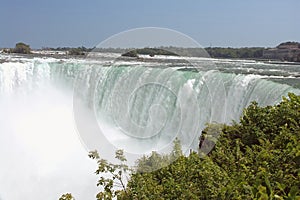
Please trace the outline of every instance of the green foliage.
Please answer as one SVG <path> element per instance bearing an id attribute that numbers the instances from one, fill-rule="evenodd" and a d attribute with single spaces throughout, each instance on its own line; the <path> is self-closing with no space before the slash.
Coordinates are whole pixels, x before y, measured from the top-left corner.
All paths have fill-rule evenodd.
<path id="1" fill-rule="evenodd" d="M 127 188 L 126 190 L 124 179 L 127 174 L 130 173 L 131 169 L 124 163 L 128 160 L 126 160 L 123 150 L 117 150 L 115 154 L 115 158 L 121 163 L 118 164 L 110 163 L 106 160 L 100 158 L 99 154 L 95 151 L 90 152 L 89 157 L 96 160 L 98 165 L 98 168 L 95 173 L 100 176 L 97 186 L 101 186 L 103 190 L 96 195 L 97 200 L 108 199 L 112 199 L 122 194 L 123 193 L 127 194 Z M 120 188 L 122 189 L 117 189 L 115 188 Z"/>
<path id="2" fill-rule="evenodd" d="M 20 42 L 21 43 L 17 43 L 14 49 L 12 49 L 12 53 L 28 54 L 32 53 L 31 52 L 30 46 L 24 43 Z"/>
<path id="3" fill-rule="evenodd" d="M 122 56 L 131 57 L 138 57 L 138 54 L 136 50 L 132 50 L 128 52 L 122 54 Z"/>
<path id="4" fill-rule="evenodd" d="M 63 194 L 59 199 L 60 200 L 75 200 L 75 198 L 69 193 L 65 193 L 67 194 Z"/>
<path id="5" fill-rule="evenodd" d="M 137 173 L 150 172 L 160 169 L 169 165 L 177 159 L 182 156 L 183 156 L 183 153 L 182 153 L 180 141 L 179 141 L 177 137 L 173 143 L 173 146 L 174 144 L 173 150 L 170 155 L 158 154 L 158 153 L 154 151 L 150 154 L 152 155 L 146 156 L 144 155 L 142 158 L 138 159 L 136 163 L 137 163 L 136 171 Z"/>
<path id="6" fill-rule="evenodd" d="M 162 47 L 160 48 L 146 48 L 131 50 L 127 50 L 127 53 L 121 54 L 124 56 L 137 57 L 138 54 L 147 55 L 153 56 L 158 55 L 188 56 L 205 57 L 207 57 L 207 54 L 208 53 L 211 57 L 216 58 L 262 58 L 264 48 L 260 47 L 244 48 L 233 48 L 209 47 L 204 49 L 198 48 L 191 48 L 169 47 Z M 207 52 L 206 54 L 205 51 L 207 51 Z"/>
<path id="7" fill-rule="evenodd" d="M 156 48 L 145 48 L 141 49 L 138 49 L 136 50 L 138 54 L 147 55 L 149 55 L 153 57 L 153 56 L 158 55 L 170 55 L 177 56 L 177 54 L 173 53 L 173 52 L 162 49 Z"/>
<path id="8" fill-rule="evenodd" d="M 85 55 L 84 50 L 86 48 L 83 47 L 81 48 L 72 48 L 68 50 L 68 54 L 71 55 Z"/>
<path id="9" fill-rule="evenodd" d="M 213 198 L 218 199 L 225 195 L 223 189 L 227 183 L 226 179 L 227 175 L 223 170 L 213 164 L 211 160 L 207 157 L 201 159 L 197 153 L 194 152 L 189 155 L 189 157 L 181 156 L 171 164 L 165 167 L 155 171 L 144 173 L 138 173 L 132 174 L 131 178 L 127 186 L 128 192 L 122 195 L 120 199 L 198 199 L 201 197 Z"/>
<path id="10" fill-rule="evenodd" d="M 238 199 L 240 198 L 253 199 L 295 199 L 300 198 L 300 190 L 298 189 L 300 185 L 300 172 L 299 168 L 300 164 L 300 97 L 293 94 L 289 94 L 289 98 L 284 98 L 282 102 L 275 106 L 259 107 L 257 103 L 253 103 L 245 110 L 243 115 L 239 124 L 236 123 L 231 126 L 225 126 L 220 138 L 210 156 L 212 160 L 229 174 L 231 185 L 227 185 L 227 193 L 230 198 Z"/>
<path id="11" fill-rule="evenodd" d="M 89 48 L 82 46 L 80 47 L 75 48 L 67 47 L 59 47 L 55 48 L 49 47 L 42 47 L 43 50 L 47 50 L 58 51 L 72 51 L 72 49 L 76 49 L 76 51 L 79 51 L 85 53 L 85 52 L 89 52 L 93 50 L 93 48 Z"/>
<path id="12" fill-rule="evenodd" d="M 287 41 L 289 42 L 284 42 L 279 44 L 277 47 L 278 48 L 284 47 L 287 46 L 294 46 L 300 48 L 300 43 L 299 42 L 291 41 Z"/>
<path id="13" fill-rule="evenodd" d="M 156 48 L 144 48 L 140 49 L 135 49 L 122 54 L 122 56 L 133 57 L 138 57 L 138 54 L 146 55 L 150 55 L 152 57 L 156 55 L 176 55 L 174 56 L 178 55 L 174 53 L 173 52 L 162 49 Z"/>
<path id="14" fill-rule="evenodd" d="M 205 49 L 209 54 L 211 57 L 216 58 L 262 58 L 264 48 L 259 47 L 247 48 L 228 48 L 212 47 L 214 48 L 208 47 L 210 48 L 205 48 Z"/>

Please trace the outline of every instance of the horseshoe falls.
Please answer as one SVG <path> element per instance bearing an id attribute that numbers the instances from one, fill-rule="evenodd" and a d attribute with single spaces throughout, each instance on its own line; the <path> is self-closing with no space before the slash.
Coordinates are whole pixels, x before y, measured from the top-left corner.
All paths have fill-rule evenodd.
<path id="1" fill-rule="evenodd" d="M 189 62 L 167 61 L 162 60 L 150 62 L 137 60 L 124 60 L 112 61 L 110 55 L 101 60 L 38 58 L 0 55 L 0 153 L 2 158 L 0 172 L 0 199 L 58 199 L 61 194 L 71 191 L 77 199 L 93 199 L 97 192 L 96 183 L 98 178 L 93 175 L 97 165 L 87 155 L 89 150 L 99 149 L 100 155 L 110 159 L 116 149 L 124 149 L 127 156 L 133 160 L 152 151 L 167 153 L 172 147 L 172 142 L 176 137 L 180 139 L 184 152 L 197 148 L 200 134 L 207 123 L 230 123 L 234 120 L 238 121 L 243 111 L 253 100 L 263 106 L 276 104 L 290 92 L 300 95 L 300 65 L 268 64 L 252 61 L 187 58 Z"/>

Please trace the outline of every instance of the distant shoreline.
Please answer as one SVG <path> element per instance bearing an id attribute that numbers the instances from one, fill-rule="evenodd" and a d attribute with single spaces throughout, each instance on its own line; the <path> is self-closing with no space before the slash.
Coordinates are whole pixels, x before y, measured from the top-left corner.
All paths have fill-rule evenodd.
<path id="1" fill-rule="evenodd" d="M 83 55 L 71 55 L 67 54 L 67 51 L 62 51 L 58 54 L 53 53 L 53 51 L 38 50 L 34 50 L 33 53 L 29 54 L 11 53 L 0 53 L 0 55 L 13 55 L 25 57 L 29 58 L 33 58 L 37 57 L 41 58 L 46 57 L 58 59 L 83 59 L 87 58 L 87 57 L 90 52 L 84 52 L 87 54 Z M 261 62 L 265 64 L 273 64 L 292 65 L 299 65 L 300 67 L 300 62 L 295 62 L 283 61 L 276 59 L 253 58 L 220 58 L 206 57 L 211 59 L 230 60 L 246 60 L 258 62 Z M 165 61 L 169 60 L 167 55 L 165 58 L 161 58 L 157 56 L 146 58 L 148 57 L 129 57 L 123 56 L 122 57 L 120 53 L 110 52 L 96 52 L 100 54 L 119 54 L 118 60 L 135 60 L 145 62 Z M 0 63 L 2 63 L 6 61 L 0 58 Z M 202 58 L 200 57 L 196 57 L 188 56 L 186 57 L 193 58 Z M 179 58 L 183 57 L 179 55 L 177 60 L 183 60 Z M 175 56 L 171 56 L 169 57 L 173 57 Z M 177 59 L 172 59 L 175 60 Z"/>
<path id="2" fill-rule="evenodd" d="M 53 48 L 49 47 L 41 49 L 31 49 L 29 45 L 21 42 L 17 43 L 15 48 L 4 48 L 0 49 L 0 53 L 25 53 L 26 55 L 43 56 L 58 58 L 83 58 L 92 52 L 95 53 L 112 53 L 121 54 L 122 57 L 135 58 L 143 57 L 142 59 L 148 59 L 144 57 L 146 56 L 153 58 L 160 56 L 165 56 L 196 57 L 201 57 L 217 59 L 252 60 L 266 63 L 275 64 L 298 65 L 300 62 L 300 42 L 284 42 L 273 48 L 257 47 L 248 47 L 236 48 L 226 47 L 228 48 L 220 47 L 208 47 L 204 48 L 178 47 L 171 46 L 165 47 L 155 47 L 133 48 L 101 48 L 97 47 L 93 48 L 79 47 L 75 48 L 69 47 L 63 47 Z"/>

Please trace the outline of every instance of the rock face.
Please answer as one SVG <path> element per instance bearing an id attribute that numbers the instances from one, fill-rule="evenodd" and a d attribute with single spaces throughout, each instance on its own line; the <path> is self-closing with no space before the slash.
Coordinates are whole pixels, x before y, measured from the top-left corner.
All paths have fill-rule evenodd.
<path id="1" fill-rule="evenodd" d="M 286 43 L 282 43 L 275 48 L 270 48 L 263 51 L 263 57 L 267 59 L 276 59 L 284 61 L 299 62 L 300 62 L 300 43 L 296 42 L 284 42 Z"/>

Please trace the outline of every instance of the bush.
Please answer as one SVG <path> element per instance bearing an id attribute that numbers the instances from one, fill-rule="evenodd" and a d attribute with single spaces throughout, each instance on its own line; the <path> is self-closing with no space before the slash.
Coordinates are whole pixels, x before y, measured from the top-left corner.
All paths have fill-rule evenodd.
<path id="1" fill-rule="evenodd" d="M 30 54 L 31 53 L 31 49 L 30 46 L 24 43 L 21 42 L 16 44 L 14 49 L 11 51 L 14 53 L 26 54 Z"/>
<path id="2" fill-rule="evenodd" d="M 85 55 L 84 51 L 80 48 L 73 48 L 69 50 L 68 53 L 70 55 Z"/>
<path id="3" fill-rule="evenodd" d="M 122 54 L 122 56 L 129 57 L 136 57 L 137 59 L 138 55 L 138 54 L 136 50 L 133 50 Z"/>

